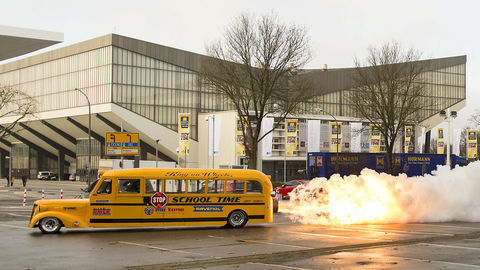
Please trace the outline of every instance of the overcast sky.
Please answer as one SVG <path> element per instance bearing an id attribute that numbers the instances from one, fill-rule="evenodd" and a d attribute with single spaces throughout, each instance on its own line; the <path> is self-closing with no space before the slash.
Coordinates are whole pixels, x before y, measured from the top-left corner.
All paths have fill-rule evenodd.
<path id="1" fill-rule="evenodd" d="M 201 0 L 183 1 L 179 0 L 163 1 L 122 1 L 90 0 L 76 1 L 0 0 L 1 15 L 0 25 L 60 32 L 64 33 L 64 42 L 49 49 L 61 47 L 107 34 L 113 33 L 203 54 L 205 50 L 205 45 L 219 38 L 227 25 L 231 22 L 232 18 L 243 12 L 250 12 L 258 14 L 275 11 L 283 22 L 305 26 L 308 30 L 312 41 L 313 59 L 307 68 L 320 68 L 322 64 L 328 64 L 329 68 L 353 67 L 353 57 L 364 59 L 369 46 L 377 46 L 387 41 L 398 40 L 406 47 L 414 47 L 423 53 L 423 58 L 436 58 L 463 55 L 467 55 L 467 107 L 458 112 L 459 116 L 454 122 L 454 126 L 463 127 L 475 109 L 480 109 L 480 46 L 479 21 L 480 1 L 412 0 L 341 0 L 317 1 L 245 0 L 239 1 Z"/>

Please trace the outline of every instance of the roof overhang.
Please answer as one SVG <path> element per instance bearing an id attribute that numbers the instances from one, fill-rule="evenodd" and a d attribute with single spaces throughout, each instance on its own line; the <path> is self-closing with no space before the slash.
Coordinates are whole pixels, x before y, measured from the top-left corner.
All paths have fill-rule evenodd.
<path id="1" fill-rule="evenodd" d="M 62 42 L 64 37 L 63 33 L 54 32 L 14 27 L 0 25 L 0 42 L 1 46 L 0 51 L 0 61 L 30 53 L 43 48 Z"/>

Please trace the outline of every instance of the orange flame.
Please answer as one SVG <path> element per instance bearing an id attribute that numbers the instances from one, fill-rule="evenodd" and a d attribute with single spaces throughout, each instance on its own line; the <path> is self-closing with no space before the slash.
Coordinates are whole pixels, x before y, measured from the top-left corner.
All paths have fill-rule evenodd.
<path id="1" fill-rule="evenodd" d="M 307 185 L 299 187 L 290 194 L 291 199 L 287 206 L 282 212 L 287 212 L 294 221 L 311 224 L 357 224 L 380 223 L 405 222 L 411 219 L 410 215 L 405 212 L 403 206 L 408 203 L 408 197 L 398 196 L 407 187 L 404 184 L 407 177 L 404 175 L 397 177 L 392 176 L 384 173 L 380 174 L 372 170 L 365 169 L 359 177 L 353 175 L 342 178 L 338 175 L 332 176 L 328 182 L 325 178 L 318 178 L 313 180 Z"/>

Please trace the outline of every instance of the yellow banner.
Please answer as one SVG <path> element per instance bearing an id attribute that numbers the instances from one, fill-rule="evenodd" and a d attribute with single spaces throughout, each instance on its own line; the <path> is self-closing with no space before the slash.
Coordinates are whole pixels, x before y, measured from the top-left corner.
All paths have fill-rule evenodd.
<path id="1" fill-rule="evenodd" d="M 470 159 L 476 159 L 478 154 L 477 151 L 477 131 L 475 130 L 467 130 L 467 158 Z"/>
<path id="2" fill-rule="evenodd" d="M 240 117 L 237 117 L 236 122 L 236 156 L 239 157 L 245 157 L 246 155 L 245 151 L 244 138 L 244 125 L 246 128 L 246 125 L 247 117 L 243 117 L 244 123 L 243 121 L 243 126 Z"/>
<path id="3" fill-rule="evenodd" d="M 443 128 L 438 128 L 437 143 L 437 154 L 444 154 L 444 139 Z"/>
<path id="4" fill-rule="evenodd" d="M 412 140 L 411 140 L 413 132 L 412 133 L 413 127 L 414 126 L 405 126 L 405 138 L 404 153 L 409 153 L 409 147 Z"/>
<path id="5" fill-rule="evenodd" d="M 179 113 L 178 117 L 179 117 L 178 123 L 179 145 L 179 152 L 178 152 L 180 156 L 184 156 L 189 155 L 190 146 L 189 142 L 190 128 L 190 113 Z"/>
<path id="6" fill-rule="evenodd" d="M 297 136 L 298 126 L 298 120 L 286 120 L 286 156 L 297 156 L 298 154 Z"/>
<path id="7" fill-rule="evenodd" d="M 338 152 L 342 152 L 342 123 L 340 122 L 330 122 L 330 152 L 337 152 L 338 148 Z"/>
<path id="8" fill-rule="evenodd" d="M 380 144 L 381 134 L 378 126 L 374 124 L 371 124 L 370 127 L 370 153 L 379 153 L 381 148 L 380 149 Z"/>

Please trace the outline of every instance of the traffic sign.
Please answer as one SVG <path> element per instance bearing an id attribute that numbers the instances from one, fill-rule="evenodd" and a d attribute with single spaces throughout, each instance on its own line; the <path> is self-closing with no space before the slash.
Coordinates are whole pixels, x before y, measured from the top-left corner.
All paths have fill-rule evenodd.
<path id="1" fill-rule="evenodd" d="M 107 132 L 105 139 L 106 155 L 111 155 L 115 156 L 124 155 L 139 155 L 139 133 L 115 132 Z"/>
<path id="2" fill-rule="evenodd" d="M 150 203 L 157 208 L 161 208 L 165 206 L 167 204 L 168 200 L 167 196 L 163 193 L 162 192 L 158 192 L 153 195 L 152 195 L 150 199 Z"/>

